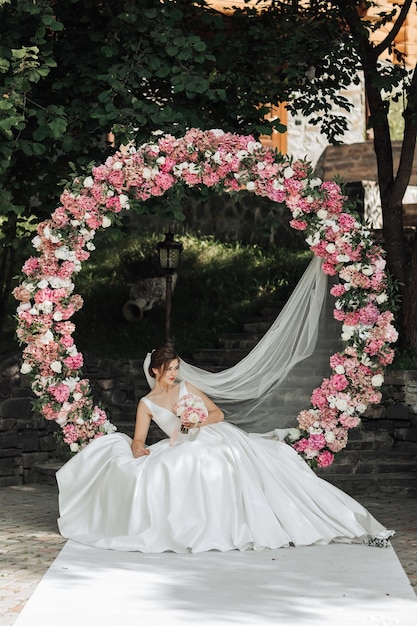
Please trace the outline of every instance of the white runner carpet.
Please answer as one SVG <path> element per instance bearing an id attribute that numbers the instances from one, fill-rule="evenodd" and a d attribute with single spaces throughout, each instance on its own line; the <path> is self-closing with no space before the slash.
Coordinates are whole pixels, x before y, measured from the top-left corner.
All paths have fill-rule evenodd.
<path id="1" fill-rule="evenodd" d="M 118 552 L 87 547 L 68 541 L 42 580 L 17 620 L 14 626 L 160 626 L 242 626 L 274 625 L 309 626 L 417 626 L 417 606 L 416 597 L 393 548 L 378 548 L 355 545 L 335 544 L 324 546 L 259 551 L 191 554 L 149 554 Z"/>

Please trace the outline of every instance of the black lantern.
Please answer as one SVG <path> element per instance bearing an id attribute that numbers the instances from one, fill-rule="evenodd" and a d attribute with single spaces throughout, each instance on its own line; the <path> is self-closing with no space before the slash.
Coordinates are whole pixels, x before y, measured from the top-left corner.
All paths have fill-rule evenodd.
<path id="1" fill-rule="evenodd" d="M 166 275 L 166 300 L 165 309 L 166 313 L 165 320 L 165 332 L 166 342 L 168 345 L 172 345 L 172 340 L 170 336 L 172 291 L 172 276 L 178 267 L 183 247 L 181 243 L 174 240 L 174 235 L 169 231 L 165 236 L 165 240 L 157 244 L 159 259 L 160 264 Z"/>

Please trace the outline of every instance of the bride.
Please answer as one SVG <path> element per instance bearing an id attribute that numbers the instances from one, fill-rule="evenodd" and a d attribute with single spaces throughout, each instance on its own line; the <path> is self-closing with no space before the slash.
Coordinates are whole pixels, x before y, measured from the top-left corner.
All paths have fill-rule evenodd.
<path id="1" fill-rule="evenodd" d="M 346 542 L 385 545 L 393 532 L 386 529 L 358 502 L 314 473 L 292 447 L 283 442 L 250 435 L 224 420 L 223 412 L 212 400 L 191 383 L 179 380 L 180 359 L 170 346 L 163 346 L 152 353 L 148 373 L 155 383 L 154 387 L 138 404 L 134 439 L 118 432 L 96 439 L 57 472 L 60 515 L 58 522 L 61 535 L 87 545 L 116 550 L 155 553 L 167 551 L 190 552 L 260 549 Z M 148 447 L 145 443 L 151 419 L 165 432 L 168 437 Z M 195 405 L 180 416 L 179 406 L 187 407 L 187 400 Z"/>

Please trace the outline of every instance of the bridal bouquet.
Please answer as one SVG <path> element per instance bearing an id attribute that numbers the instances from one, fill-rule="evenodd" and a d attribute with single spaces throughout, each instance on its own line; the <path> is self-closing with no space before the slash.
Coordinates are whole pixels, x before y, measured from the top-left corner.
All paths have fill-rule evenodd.
<path id="1" fill-rule="evenodd" d="M 174 411 L 179 419 L 178 429 L 176 429 L 171 437 L 171 445 L 175 445 L 184 439 L 190 430 L 195 430 L 198 424 L 202 423 L 206 420 L 208 413 L 207 408 L 202 399 L 198 396 L 194 394 L 187 394 L 179 398 L 174 407 Z M 184 422 L 194 424 L 192 428 L 184 426 Z"/>

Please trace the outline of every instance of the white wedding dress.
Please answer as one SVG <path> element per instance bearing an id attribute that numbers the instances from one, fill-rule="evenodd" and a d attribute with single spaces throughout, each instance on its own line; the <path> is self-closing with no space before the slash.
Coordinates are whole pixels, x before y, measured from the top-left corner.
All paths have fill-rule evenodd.
<path id="1" fill-rule="evenodd" d="M 145 398 L 155 421 L 169 437 L 151 446 L 149 455 L 136 458 L 132 455 L 130 437 L 116 433 L 95 440 L 63 466 L 57 473 L 60 515 L 58 522 L 61 535 L 86 545 L 116 550 L 155 553 L 170 551 L 179 553 L 215 550 L 223 551 L 273 548 L 342 542 L 370 542 L 382 546 L 393 533 L 385 528 L 355 500 L 316 475 L 293 449 L 284 442 L 251 436 L 230 423 L 222 422 L 200 428 L 196 437 L 171 447 L 169 438 L 177 427 L 178 419 L 175 414 Z M 181 382 L 180 395 L 187 394 L 186 383 Z"/>

